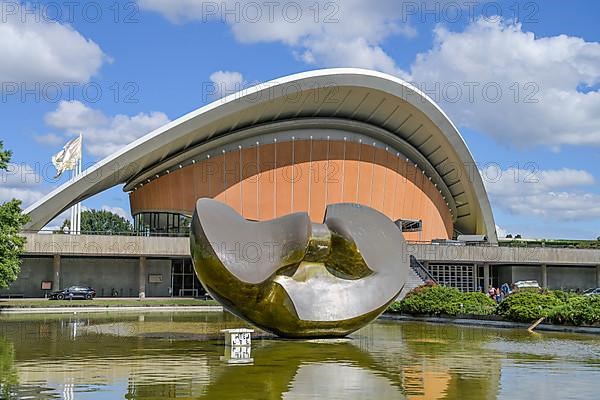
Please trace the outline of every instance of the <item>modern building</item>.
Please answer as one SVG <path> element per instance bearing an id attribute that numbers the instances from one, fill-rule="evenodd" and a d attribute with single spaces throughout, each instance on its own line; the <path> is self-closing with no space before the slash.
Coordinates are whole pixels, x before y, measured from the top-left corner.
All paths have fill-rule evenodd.
<path id="1" fill-rule="evenodd" d="M 382 73 L 355 69 L 334 69 L 302 73 L 254 87 L 207 105 L 137 140 L 93 167 L 73 182 L 68 182 L 29 208 L 30 229 L 40 229 L 54 217 L 74 204 L 111 187 L 122 184 L 130 196 L 131 210 L 139 231 L 151 233 L 178 233 L 185 230 L 196 201 L 199 197 L 211 197 L 226 202 L 250 220 L 265 220 L 298 211 L 307 211 L 313 220 L 321 223 L 327 203 L 354 202 L 378 209 L 393 219 L 417 220 L 422 222 L 421 231 L 407 234 L 407 240 L 449 239 L 458 234 L 485 234 L 492 243 L 496 242 L 495 225 L 483 184 L 471 154 L 455 126 L 433 101 L 404 81 Z"/>
<path id="2" fill-rule="evenodd" d="M 314 222 L 322 222 L 327 204 L 343 202 L 359 203 L 375 208 L 397 222 L 409 242 L 427 244 L 455 239 L 460 235 L 476 235 L 492 246 L 498 245 L 494 219 L 478 168 L 457 128 L 432 100 L 408 83 L 387 74 L 359 69 L 328 69 L 292 75 L 247 89 L 198 109 L 148 134 L 91 167 L 73 181 L 66 183 L 27 209 L 31 220 L 26 230 L 39 230 L 60 213 L 75 204 L 114 186 L 122 185 L 128 194 L 136 232 L 142 239 L 157 236 L 188 236 L 190 218 L 197 198 L 210 197 L 228 204 L 249 220 L 262 221 L 295 212 L 307 212 Z M 39 249 L 25 256 L 23 271 L 35 276 L 35 285 L 39 286 L 39 280 L 47 279 L 60 286 L 83 283 L 102 288 L 101 294 L 137 295 L 138 290 L 151 295 L 196 295 L 200 289 L 186 253 L 175 259 L 168 255 L 130 253 L 137 258 L 106 258 L 106 250 L 85 252 Z M 475 259 L 471 264 L 453 264 L 451 259 L 432 266 L 429 272 L 436 274 L 449 263 L 453 265 L 452 279 L 464 290 L 473 290 L 482 282 L 490 282 L 490 272 L 484 273 Z M 25 283 L 23 275 L 10 290 L 37 296 L 42 292 Z M 85 235 L 69 235 L 69 241 L 85 241 Z M 142 288 L 154 281 L 153 290 Z"/>

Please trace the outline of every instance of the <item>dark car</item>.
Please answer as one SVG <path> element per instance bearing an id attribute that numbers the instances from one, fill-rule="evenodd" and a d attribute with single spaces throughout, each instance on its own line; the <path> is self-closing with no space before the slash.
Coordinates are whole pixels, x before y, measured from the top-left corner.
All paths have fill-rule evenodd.
<path id="1" fill-rule="evenodd" d="M 74 286 L 58 291 L 52 292 L 48 297 L 53 300 L 74 299 L 83 299 L 90 300 L 94 298 L 96 294 L 96 292 L 93 288 L 89 287 L 81 286 Z"/>

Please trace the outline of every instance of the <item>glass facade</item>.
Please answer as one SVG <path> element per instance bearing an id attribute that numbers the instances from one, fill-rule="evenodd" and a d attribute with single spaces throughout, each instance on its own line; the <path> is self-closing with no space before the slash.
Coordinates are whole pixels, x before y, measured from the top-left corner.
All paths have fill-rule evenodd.
<path id="1" fill-rule="evenodd" d="M 437 264 L 429 263 L 427 266 L 428 271 L 439 284 L 450 287 L 456 288 L 464 292 L 472 292 L 477 290 L 475 285 L 479 283 L 476 277 L 477 272 L 473 264 L 462 264 L 458 265 L 452 264 Z"/>
<path id="2" fill-rule="evenodd" d="M 172 297 L 203 297 L 207 295 L 205 290 L 199 281 L 194 271 L 192 261 L 191 259 L 174 259 L 172 262 Z"/>
<path id="3" fill-rule="evenodd" d="M 190 231 L 191 217 L 182 214 L 161 212 L 147 212 L 134 215 L 134 227 L 136 234 L 144 236 L 188 236 Z"/>

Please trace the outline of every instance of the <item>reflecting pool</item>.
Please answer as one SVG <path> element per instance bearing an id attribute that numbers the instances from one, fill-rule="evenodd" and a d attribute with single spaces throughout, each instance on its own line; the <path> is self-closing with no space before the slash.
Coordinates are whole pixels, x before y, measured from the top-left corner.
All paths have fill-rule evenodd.
<path id="1" fill-rule="evenodd" d="M 600 391 L 600 338 L 594 336 L 549 333 L 531 334 L 527 331 L 454 326 L 380 320 L 343 340 L 290 341 L 278 339 L 260 332 L 256 333 L 245 364 L 230 364 L 220 329 L 246 327 L 245 323 L 226 313 L 196 313 L 169 314 L 85 314 L 0 317 L 0 398 L 73 399 L 351 399 L 598 399 Z"/>

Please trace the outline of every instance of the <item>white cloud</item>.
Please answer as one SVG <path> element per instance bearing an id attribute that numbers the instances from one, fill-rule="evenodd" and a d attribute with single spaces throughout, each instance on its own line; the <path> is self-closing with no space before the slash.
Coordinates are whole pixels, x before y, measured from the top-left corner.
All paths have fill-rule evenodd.
<path id="1" fill-rule="evenodd" d="M 27 164 L 8 163 L 6 170 L 0 170 L 0 182 L 3 187 L 29 187 L 36 186 L 42 183 L 42 178 L 36 169 Z"/>
<path id="2" fill-rule="evenodd" d="M 116 206 L 103 205 L 100 210 L 108 211 L 121 217 L 131 222 L 132 220 L 130 213 L 123 209 L 123 208 Z"/>
<path id="3" fill-rule="evenodd" d="M 34 135 L 34 139 L 37 143 L 45 145 L 53 146 L 54 147 L 63 144 L 64 140 L 65 139 L 61 136 L 57 135 L 53 133 L 47 133 L 49 134 L 41 135 Z"/>
<path id="4" fill-rule="evenodd" d="M 36 170 L 29 165 L 25 164 L 10 163 L 6 171 L 0 171 L 0 203 L 14 199 L 18 199 L 22 201 L 22 208 L 26 207 L 31 204 L 40 199 L 46 192 L 43 186 L 43 180 Z"/>
<path id="5" fill-rule="evenodd" d="M 41 229 L 44 231 L 53 232 L 51 231 L 56 231 L 60 230 L 65 220 L 66 220 L 70 221 L 71 215 L 70 216 L 71 209 L 69 208 L 57 216 L 52 220 L 44 227 Z M 85 207 L 82 206 L 82 211 Z"/>
<path id="6" fill-rule="evenodd" d="M 91 126 L 100 126 L 108 124 L 109 122 L 108 118 L 100 111 L 89 108 L 84 104 L 78 101 L 61 101 L 57 109 L 53 112 L 46 114 L 45 119 L 46 124 L 55 128 L 65 130 L 81 130 Z"/>
<path id="7" fill-rule="evenodd" d="M 13 199 L 17 199 L 22 201 L 22 207 L 23 209 L 43 197 L 45 193 L 41 191 L 32 188 L 18 187 L 0 187 L 0 203 L 4 203 Z"/>
<path id="8" fill-rule="evenodd" d="M 559 170 L 538 170 L 533 164 L 531 169 L 509 169 L 500 171 L 492 167 L 482 173 L 483 178 L 488 194 L 492 195 L 517 196 L 523 193 L 532 194 L 539 194 L 567 188 L 572 188 L 586 186 L 591 186 L 596 183 L 595 178 L 588 171 L 564 168 Z"/>
<path id="9" fill-rule="evenodd" d="M 383 46 L 385 41 L 395 35 L 413 36 L 417 33 L 411 25 L 406 2 L 387 0 L 374 2 L 352 0 L 336 3 L 307 0 L 278 2 L 271 9 L 263 3 L 246 3 L 230 0 L 217 3 L 189 0 L 140 0 L 140 7 L 158 12 L 175 23 L 219 20 L 227 24 L 238 41 L 244 43 L 277 42 L 289 46 L 298 59 L 308 64 L 327 67 L 346 66 L 363 67 L 387 72 L 412 81 L 439 101 L 459 125 L 490 135 L 498 141 L 519 148 L 542 145 L 558 152 L 563 145 L 600 145 L 600 91 L 596 89 L 600 81 L 600 44 L 569 36 L 536 37 L 532 32 L 524 31 L 520 24 L 492 16 L 473 20 L 462 32 L 452 32 L 439 24 L 434 31 L 434 44 L 431 50 L 418 54 L 408 71 L 401 69 Z M 416 4 L 420 12 L 413 18 L 426 18 L 427 10 L 443 7 L 445 2 L 427 0 Z M 315 14 L 315 3 L 320 12 Z M 298 6 L 301 11 L 292 13 Z"/>
<path id="10" fill-rule="evenodd" d="M 18 11 L 14 15 L 10 13 L 2 13 L 3 21 L 0 25 L 0 52 L 2 59 L 0 66 L 0 81 L 5 82 L 25 83 L 72 82 L 87 82 L 96 73 L 107 58 L 97 44 L 90 40 L 85 38 L 77 31 L 68 25 L 46 20 L 42 18 L 37 21 L 35 17 L 30 16 L 25 19 L 23 13 Z M 18 6 L 19 2 L 13 2 L 13 6 Z"/>
<path id="11" fill-rule="evenodd" d="M 416 36 L 416 32 L 403 15 L 407 14 L 401 2 L 394 0 L 371 1 L 357 0 L 346 0 L 342 2 L 303 0 L 276 2 L 251 2 L 245 3 L 234 0 L 225 0 L 221 2 L 209 2 L 190 0 L 139 0 L 140 8 L 159 12 L 174 23 L 219 20 L 227 23 L 238 41 L 244 43 L 277 42 L 291 47 L 298 58 L 310 64 L 328 67 L 349 66 L 371 68 L 398 75 L 402 72 L 393 60 L 382 48 L 382 43 L 391 36 L 399 34 L 408 37 Z M 423 0 L 419 6 L 428 2 Z"/>
<path id="12" fill-rule="evenodd" d="M 305 44 L 307 49 L 301 54 L 299 54 L 301 60 L 308 64 L 317 65 L 322 65 L 328 67 L 345 67 L 349 66 L 377 70 L 397 75 L 404 78 L 406 74 L 400 70 L 393 59 L 378 45 L 372 45 L 364 37 L 357 37 L 346 40 L 341 40 L 335 37 L 323 37 L 315 39 L 306 39 Z"/>
<path id="13" fill-rule="evenodd" d="M 410 80 L 433 95 L 459 124 L 490 135 L 498 141 L 520 148 L 543 145 L 557 152 L 562 145 L 600 145 L 600 91 L 594 89 L 600 82 L 600 44 L 565 35 L 538 38 L 531 32 L 525 32 L 520 24 L 504 21 L 500 18 L 481 18 L 472 22 L 461 32 L 451 32 L 439 24 L 434 31 L 434 46 L 430 51 L 418 54 L 409 71 L 403 71 L 383 47 L 384 41 L 395 34 L 414 35 L 415 31 L 409 24 L 402 2 L 391 1 L 369 2 L 358 0 L 345 1 L 324 12 L 326 2 L 317 3 L 322 11 L 315 17 L 313 0 L 280 3 L 271 10 L 263 5 L 259 13 L 250 13 L 242 3 L 232 0 L 217 4 L 190 0 L 140 0 L 141 7 L 159 12 L 174 22 L 221 20 L 228 24 L 237 40 L 243 43 L 279 42 L 291 47 L 296 57 L 308 64 L 327 67 L 352 66 L 381 70 Z M 302 11 L 297 21 L 292 18 L 290 4 L 297 4 Z M 425 9 L 431 6 L 422 2 L 418 7 Z M 223 15 L 225 9 L 233 12 Z M 497 95 L 498 87 L 502 93 Z"/>
<path id="14" fill-rule="evenodd" d="M 221 71 L 223 70 L 214 72 L 210 75 L 210 79 L 214 86 L 215 97 L 219 98 L 241 91 L 244 87 L 245 82 L 243 76 L 240 72 L 230 71 Z"/>
<path id="15" fill-rule="evenodd" d="M 439 25 L 436 29 L 433 49 L 418 55 L 410 70 L 410 78 L 416 85 L 432 90 L 443 106 L 459 124 L 490 135 L 498 141 L 520 148 L 545 145 L 556 151 L 561 145 L 600 145 L 600 91 L 589 89 L 600 83 L 600 42 L 587 42 L 580 38 L 563 35 L 541 38 L 523 30 L 522 25 L 498 19 L 481 19 L 469 24 L 463 32 L 451 32 Z M 500 99 L 496 102 L 495 87 L 501 87 L 502 93 Z M 479 84 L 470 97 L 468 85 Z M 456 100 L 456 85 L 461 88 L 462 96 Z M 588 88 L 587 93 L 577 90 L 582 87 Z M 483 88 L 487 83 L 487 100 Z M 439 89 L 434 88 L 439 82 Z"/>
<path id="16" fill-rule="evenodd" d="M 582 190 L 583 188 L 595 185 L 596 181 L 588 171 L 568 169 L 559 170 L 542 170 L 538 171 L 511 169 L 505 170 L 500 173 L 483 173 L 483 180 L 493 206 L 516 215 L 542 217 L 554 220 L 581 220 L 593 218 L 600 218 L 600 195 Z"/>
<path id="17" fill-rule="evenodd" d="M 92 109 L 78 101 L 62 101 L 56 110 L 46 115 L 45 120 L 49 126 L 63 131 L 70 135 L 82 133 L 84 138 L 84 145 L 88 152 L 95 156 L 104 157 L 113 153 L 140 137 L 169 122 L 169 118 L 161 112 L 140 113 L 134 116 L 129 116 L 120 114 L 110 117 L 98 110 Z"/>

